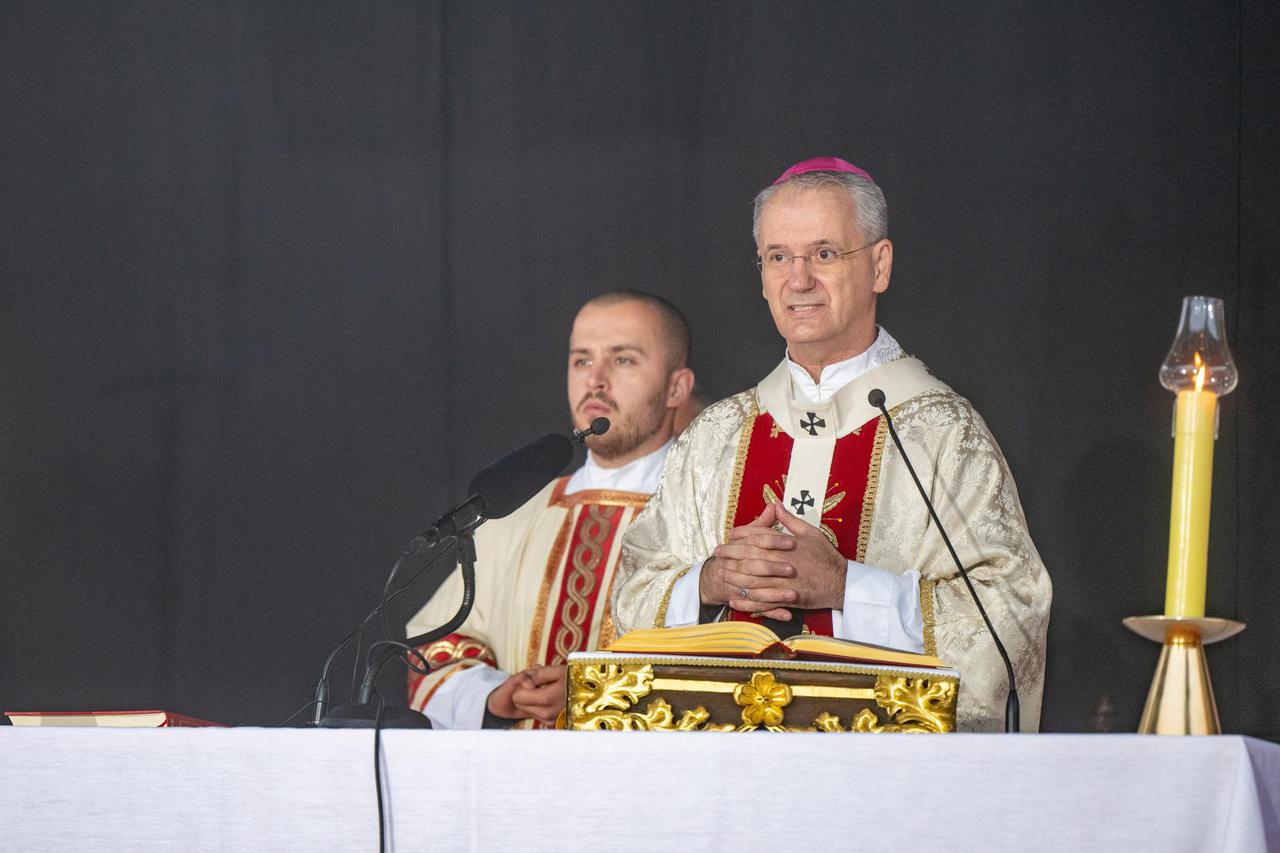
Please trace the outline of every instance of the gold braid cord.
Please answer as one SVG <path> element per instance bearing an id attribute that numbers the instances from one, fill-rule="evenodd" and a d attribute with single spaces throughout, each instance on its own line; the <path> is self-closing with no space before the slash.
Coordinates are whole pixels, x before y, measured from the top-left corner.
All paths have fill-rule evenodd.
<path id="1" fill-rule="evenodd" d="M 581 730 L 680 731 L 749 731 L 902 732 L 940 733 L 954 730 L 955 682 L 885 675 L 878 677 L 874 692 L 876 703 L 891 721 L 882 723 L 874 712 L 864 707 L 845 728 L 837 715 L 822 711 L 808 726 L 784 726 L 786 710 L 793 700 L 793 689 L 768 670 L 759 670 L 733 688 L 733 699 L 742 710 L 738 722 L 712 723 L 710 712 L 700 705 L 686 711 L 677 719 L 668 701 L 659 697 L 650 701 L 643 711 L 634 710 L 640 701 L 651 694 L 654 675 L 652 664 L 584 663 L 570 666 L 568 728 Z"/>

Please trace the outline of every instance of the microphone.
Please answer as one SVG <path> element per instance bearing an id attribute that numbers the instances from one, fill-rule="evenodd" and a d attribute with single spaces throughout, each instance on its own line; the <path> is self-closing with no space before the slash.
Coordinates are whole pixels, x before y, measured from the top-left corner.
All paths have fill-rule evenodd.
<path id="1" fill-rule="evenodd" d="M 1006 733 L 1017 733 L 1020 729 L 1020 708 L 1013 669 L 1006 650 L 988 616 L 977 593 L 948 536 L 928 496 L 919 479 L 900 440 L 885 404 L 886 397 L 882 389 L 876 388 L 868 392 L 867 400 L 869 404 L 880 410 L 885 419 L 893 441 L 902 457 L 923 500 L 968 590 L 1005 665 L 1008 684 L 1008 694 L 1006 706 Z"/>
<path id="2" fill-rule="evenodd" d="M 572 440 L 575 445 L 579 445 L 584 444 L 587 437 L 591 435 L 595 435 L 599 436 L 607 433 L 611 426 L 610 419 L 603 417 L 597 417 L 591 421 L 590 425 L 584 430 L 574 429 L 572 433 Z"/>
<path id="3" fill-rule="evenodd" d="M 549 433 L 504 456 L 483 469 L 473 478 L 468 490 L 483 499 L 482 513 L 486 519 L 502 518 L 513 512 L 535 495 L 551 480 L 558 476 L 573 459 L 573 448 L 571 440 L 559 433 Z"/>
<path id="4" fill-rule="evenodd" d="M 315 705 L 315 725 L 329 727 L 367 727 L 374 724 L 372 700 L 376 679 L 383 663 L 394 655 L 374 653 L 390 645 L 401 648 L 429 643 L 454 631 L 464 622 L 474 603 L 474 572 L 475 550 L 470 534 L 481 522 L 509 515 L 534 496 L 573 460 L 573 443 L 565 434 L 549 433 L 493 462 L 475 475 L 468 488 L 470 497 L 444 514 L 421 535 L 412 540 L 392 571 L 392 578 L 403 559 L 423 553 L 451 537 L 458 541 L 464 584 L 463 598 L 457 613 L 447 624 L 403 643 L 383 640 L 372 647 L 356 705 L 340 707 L 327 715 L 329 697 L 328 672 L 335 656 L 395 596 L 412 586 L 443 554 L 438 555 L 409 582 L 379 604 L 360 625 L 330 653 L 317 686 Z M 424 716 L 406 709 L 390 709 L 391 717 L 381 722 L 392 727 L 430 727 Z"/>
<path id="5" fill-rule="evenodd" d="M 449 538 L 486 520 L 505 517 L 529 500 L 573 460 L 573 442 L 563 434 L 549 433 L 495 461 L 476 474 L 468 488 L 470 497 L 445 513 L 422 534 L 410 541 L 406 551 L 410 556 L 421 554 L 441 541 Z M 596 428 L 596 422 L 603 421 L 607 430 L 608 419 L 597 418 L 590 427 Z"/>

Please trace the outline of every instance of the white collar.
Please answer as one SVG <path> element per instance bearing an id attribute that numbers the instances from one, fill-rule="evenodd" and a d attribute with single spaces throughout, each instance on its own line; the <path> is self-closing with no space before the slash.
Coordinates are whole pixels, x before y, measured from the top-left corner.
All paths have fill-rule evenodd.
<path id="1" fill-rule="evenodd" d="M 616 468 L 606 468 L 598 464 L 592 453 L 588 451 L 586 463 L 572 475 L 564 491 L 566 495 L 590 489 L 600 489 L 651 494 L 655 491 L 663 470 L 667 454 L 675 440 L 671 439 L 660 448 L 638 459 Z"/>
<path id="2" fill-rule="evenodd" d="M 894 338 L 883 327 L 877 327 L 879 334 L 868 349 L 848 359 L 827 365 L 823 368 L 818 382 L 814 382 L 807 370 L 791 360 L 788 353 L 783 357 L 791 379 L 791 398 L 800 401 L 815 403 L 828 400 L 845 385 L 862 375 L 888 362 L 902 357 L 903 351 Z"/>

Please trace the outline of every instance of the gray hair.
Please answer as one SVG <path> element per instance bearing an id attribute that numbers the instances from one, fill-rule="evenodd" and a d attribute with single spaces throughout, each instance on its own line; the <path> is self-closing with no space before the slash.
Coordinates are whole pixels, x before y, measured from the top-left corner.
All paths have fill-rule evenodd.
<path id="1" fill-rule="evenodd" d="M 766 203 L 777 190 L 791 186 L 814 188 L 822 187 L 843 188 L 849 193 L 854 204 L 855 221 L 864 238 L 873 242 L 888 237 L 888 220 L 887 205 L 882 191 L 875 183 L 854 173 L 826 171 L 814 171 L 798 174 L 779 184 L 767 187 L 755 197 L 753 208 L 753 238 L 758 241 L 760 215 Z"/>

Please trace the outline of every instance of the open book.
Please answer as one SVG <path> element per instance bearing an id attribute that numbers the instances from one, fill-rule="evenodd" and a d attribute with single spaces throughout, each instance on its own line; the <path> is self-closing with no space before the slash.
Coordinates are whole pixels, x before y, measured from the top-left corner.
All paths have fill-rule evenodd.
<path id="1" fill-rule="evenodd" d="M 619 653 L 726 656 L 770 658 L 834 660 L 896 666 L 944 668 L 945 664 L 937 657 L 868 644 L 857 643 L 816 634 L 802 634 L 783 639 L 760 623 L 742 621 L 729 621 L 671 628 L 640 629 L 627 633 L 608 646 L 607 651 Z"/>

